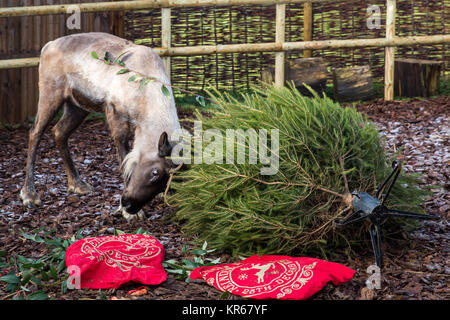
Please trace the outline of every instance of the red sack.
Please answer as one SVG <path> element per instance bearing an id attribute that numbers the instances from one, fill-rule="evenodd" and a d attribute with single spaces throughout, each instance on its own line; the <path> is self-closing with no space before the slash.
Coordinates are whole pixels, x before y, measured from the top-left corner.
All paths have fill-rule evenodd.
<path id="1" fill-rule="evenodd" d="M 209 284 L 224 292 L 227 291 L 234 294 L 253 299 L 285 299 L 300 300 L 307 299 L 319 291 L 330 281 L 337 285 L 347 282 L 353 277 L 355 271 L 343 265 L 312 258 L 295 258 L 287 256 L 259 256 L 255 255 L 237 263 L 195 268 L 190 275 L 191 279 L 204 279 Z"/>
<path id="2" fill-rule="evenodd" d="M 121 285 L 130 282 L 136 282 L 148 285 L 154 285 L 162 283 L 166 280 L 166 274 L 162 264 L 164 256 L 164 248 L 156 239 L 148 235 L 128 234 L 123 235 L 89 238 L 82 239 L 72 244 L 67 250 L 65 255 L 67 268 L 72 269 L 74 266 L 79 268 L 79 272 L 81 288 L 102 289 L 113 288 L 117 288 Z"/>

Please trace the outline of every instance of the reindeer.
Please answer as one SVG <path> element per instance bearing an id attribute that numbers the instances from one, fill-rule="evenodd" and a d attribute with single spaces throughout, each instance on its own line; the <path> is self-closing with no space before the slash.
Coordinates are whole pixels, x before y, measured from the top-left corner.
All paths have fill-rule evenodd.
<path id="1" fill-rule="evenodd" d="M 254 269 L 260 270 L 254 274 L 257 276 L 257 283 L 263 283 L 264 281 L 264 277 L 266 272 L 271 269 L 275 265 L 272 263 L 260 265 L 259 263 L 257 264 L 252 264 L 252 267 L 244 268 L 240 269 L 243 271 L 246 271 Z"/>
<path id="2" fill-rule="evenodd" d="M 30 208 L 42 205 L 34 186 L 34 170 L 36 154 L 42 135 L 60 108 L 63 108 L 63 114 L 52 130 L 56 145 L 61 154 L 68 180 L 68 191 L 80 194 L 92 192 L 92 187 L 81 179 L 71 157 L 68 145 L 68 138 L 79 126 L 90 112 L 104 112 L 116 148 L 124 179 L 124 189 L 120 203 L 123 216 L 128 220 L 135 217 L 137 213 L 140 218 L 144 217 L 141 207 L 165 189 L 173 162 L 165 157 L 170 155 L 173 144 L 170 140 L 175 131 L 181 130 L 171 89 L 167 98 L 162 91 L 162 83 L 171 84 L 160 56 L 148 47 L 136 45 L 124 39 L 105 33 L 83 33 L 62 37 L 48 43 L 42 48 L 39 69 L 39 98 L 38 109 L 34 124 L 30 132 L 26 165 L 26 177 L 20 196 L 24 205 Z M 117 57 L 125 53 L 121 59 L 128 68 L 159 80 L 140 88 L 136 83 L 127 81 L 128 75 L 116 75 L 121 66 L 107 65 L 91 56 L 92 51 L 107 52 L 112 56 Z M 134 141 L 131 151 L 129 140 L 134 130 Z"/>

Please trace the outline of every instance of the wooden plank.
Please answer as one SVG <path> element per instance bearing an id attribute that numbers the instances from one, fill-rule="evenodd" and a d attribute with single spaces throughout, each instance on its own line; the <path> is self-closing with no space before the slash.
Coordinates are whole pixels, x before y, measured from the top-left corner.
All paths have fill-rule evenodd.
<path id="1" fill-rule="evenodd" d="M 37 66 L 39 63 L 39 57 L 34 57 L 32 58 L 20 58 L 14 59 L 0 60 L 0 69 L 10 69 L 15 68 L 32 67 Z"/>
<path id="2" fill-rule="evenodd" d="M 285 76 L 286 82 L 292 82 L 295 87 L 299 90 L 302 95 L 307 96 L 312 96 L 311 92 L 303 85 L 305 84 L 309 86 L 321 96 L 325 90 L 328 76 L 327 66 L 322 58 L 301 58 L 297 59 L 291 59 L 285 62 Z M 274 75 L 274 68 L 271 67 L 263 71 L 262 76 L 262 81 L 264 85 L 273 83 Z"/>
<path id="3" fill-rule="evenodd" d="M 109 21 L 110 25 L 109 29 L 109 33 L 113 34 L 119 37 L 124 38 L 125 36 L 125 11 L 113 11 L 109 13 Z M 111 3 L 114 0 L 110 0 Z"/>
<path id="4" fill-rule="evenodd" d="M 22 98 L 22 99 L 20 107 L 20 121 L 22 121 L 26 119 L 28 115 L 29 109 L 28 107 L 30 99 L 30 94 L 27 89 L 30 83 L 30 79 L 33 70 L 30 68 L 22 68 L 17 71 L 20 71 L 22 80 L 18 91 L 19 91 Z"/>
<path id="5" fill-rule="evenodd" d="M 313 16 L 312 3 L 310 2 L 305 2 L 304 5 L 304 41 L 312 41 L 313 31 Z M 309 58 L 313 55 L 311 50 L 304 50 L 303 53 L 303 57 L 305 58 Z"/>
<path id="6" fill-rule="evenodd" d="M 110 33 L 111 33 L 119 37 L 124 38 L 125 34 L 125 25 L 124 14 L 123 10 L 118 12 L 111 12 L 110 15 Z"/>
<path id="7" fill-rule="evenodd" d="M 369 64 L 365 66 L 358 66 L 342 68 L 333 68 L 333 79 L 334 95 L 336 100 L 341 102 L 348 101 L 369 100 L 374 98 L 373 79 Z"/>
<path id="8" fill-rule="evenodd" d="M 8 85 L 7 80 L 8 72 L 11 72 L 13 70 L 0 70 L 0 124 L 6 122 L 6 117 L 7 109 L 6 111 L 7 102 L 8 104 L 6 94 L 7 90 L 6 86 Z M 7 57 L 6 49 L 7 47 L 7 32 L 6 34 L 8 19 L 6 18 L 0 18 L 0 58 L 4 58 Z M 0 7 L 6 7 L 6 0 L 0 0 Z"/>
<path id="9" fill-rule="evenodd" d="M 40 52 L 41 48 L 42 31 L 41 27 L 42 21 L 42 17 L 38 16 L 34 16 L 36 17 L 33 17 L 34 22 L 33 25 L 34 25 L 33 30 L 33 36 L 34 44 L 33 49 Z M 34 3 L 36 6 L 40 4 L 40 0 L 34 0 Z"/>
<path id="10" fill-rule="evenodd" d="M 20 107 L 21 102 L 20 89 L 20 84 L 21 78 L 20 70 L 4 70 L 3 81 L 1 89 L 0 98 L 0 103 L 2 111 L 2 117 L 0 120 L 0 122 L 13 123 L 21 122 L 20 116 L 21 112 Z"/>
<path id="11" fill-rule="evenodd" d="M 355 48 L 399 46 L 428 45 L 450 43 L 450 35 L 436 35 L 432 36 L 418 36 L 388 39 L 384 38 L 349 40 L 331 40 L 303 42 L 267 43 L 241 44 L 182 47 L 171 47 L 170 49 L 158 48 L 154 48 L 155 52 L 162 56 L 181 56 L 206 55 L 218 53 L 269 52 L 274 52 L 300 50 L 311 49 L 311 50 L 328 49 Z M 0 60 L 0 69 L 37 66 L 39 62 L 39 57 L 33 58 Z"/>
<path id="12" fill-rule="evenodd" d="M 303 85 L 305 84 L 309 86 L 321 96 L 325 90 L 328 76 L 327 66 L 323 58 L 316 57 L 318 58 L 306 58 L 292 59 L 287 63 L 286 72 L 286 77 L 288 81 L 292 81 L 295 87 L 304 95 L 311 96 L 311 92 Z"/>
<path id="13" fill-rule="evenodd" d="M 161 11 L 161 43 L 163 48 L 165 48 L 169 49 L 171 46 L 171 9 L 169 8 L 162 8 Z M 171 62 L 170 57 L 164 57 L 163 59 L 166 71 L 170 80 L 171 74 Z"/>
<path id="14" fill-rule="evenodd" d="M 28 116 L 30 111 L 30 103 L 33 92 L 30 92 L 29 87 L 31 82 L 31 78 L 34 70 L 30 68 L 20 68 L 21 76 L 20 95 L 21 95 L 20 118 L 21 121 L 25 120 Z M 21 23 L 21 31 L 20 35 L 21 41 L 21 51 L 27 53 L 33 52 L 33 37 L 31 36 L 33 28 L 33 17 L 20 17 Z M 33 4 L 33 0 L 24 0 L 23 5 L 27 6 Z"/>
<path id="15" fill-rule="evenodd" d="M 394 100 L 394 82 L 395 60 L 395 56 L 396 48 L 391 46 L 387 46 L 385 50 L 385 90 L 384 97 L 385 101 L 390 101 Z M 386 39 L 389 40 L 395 38 L 395 29 L 396 7 L 396 0 L 387 0 L 386 26 Z"/>
<path id="16" fill-rule="evenodd" d="M 10 70 L 8 77 L 8 86 L 6 94 L 7 98 L 7 103 L 6 107 L 7 109 L 6 120 L 11 123 L 19 122 L 21 117 L 21 103 L 22 97 L 20 93 L 21 74 L 21 70 Z M 20 56 L 21 52 L 21 38 L 20 40 L 21 27 L 20 18 L 16 17 L 8 18 L 7 41 L 7 54 L 10 56 Z M 9 0 L 7 4 L 10 7 L 19 4 L 17 0 Z"/>
<path id="17" fill-rule="evenodd" d="M 59 28 L 58 35 L 59 37 L 63 36 L 68 35 L 67 22 L 67 18 L 65 15 L 61 14 L 59 15 L 58 16 L 58 24 Z M 64 4 L 67 4 L 68 1 L 72 1 L 70 0 L 62 0 L 63 5 Z"/>
<path id="18" fill-rule="evenodd" d="M 0 70 L 0 124 L 7 122 L 6 120 L 7 108 L 8 103 L 7 98 L 8 75 L 12 70 Z M 0 57 L 8 57 L 7 52 L 7 27 L 9 19 L 7 18 L 0 18 Z M 0 0 L 0 7 L 7 7 L 7 0 Z"/>
<path id="19" fill-rule="evenodd" d="M 32 48 L 30 44 L 31 40 L 32 37 L 30 35 L 33 29 L 32 27 L 33 17 L 27 16 L 25 17 L 21 17 L 20 20 L 21 28 L 21 32 L 19 36 L 21 42 L 20 46 L 22 51 L 26 53 L 31 53 Z M 23 0 L 23 5 L 28 6 L 32 4 L 32 0 Z"/>
<path id="20" fill-rule="evenodd" d="M 85 30 L 84 28 L 84 32 L 87 32 L 94 31 L 96 27 L 95 22 L 95 17 L 97 13 L 96 12 L 92 12 L 84 15 L 88 16 L 87 17 L 87 24 Z"/>
<path id="21" fill-rule="evenodd" d="M 182 47 L 172 47 L 168 50 L 160 48 L 153 49 L 162 56 L 176 56 L 199 55 L 222 53 L 253 52 L 272 52 L 287 51 L 311 49 L 311 50 L 328 49 L 355 48 L 375 47 L 398 46 L 427 45 L 435 44 L 450 43 L 450 34 L 448 35 L 418 36 L 388 39 L 384 38 L 366 39 L 330 40 L 302 42 L 268 43 L 239 44 L 225 45 L 218 45 Z"/>
<path id="22" fill-rule="evenodd" d="M 55 15 L 50 15 L 46 17 L 44 18 L 46 18 L 43 23 L 43 24 L 47 25 L 47 33 L 46 42 L 52 41 L 52 40 L 56 39 L 55 30 L 55 25 L 54 27 L 55 19 L 56 19 Z M 47 0 L 48 2 L 46 3 L 50 4 L 54 4 L 54 0 Z M 42 44 L 41 47 L 43 46 Z"/>
<path id="23" fill-rule="evenodd" d="M 77 4 L 82 12 L 118 11 L 129 10 L 136 10 L 158 8 L 169 8 L 221 6 L 256 5 L 291 4 L 308 2 L 317 3 L 334 2 L 337 0 L 151 0 L 138 0 L 136 1 L 123 1 L 107 2 L 85 3 Z M 70 4 L 61 4 L 59 5 L 45 5 L 37 7 L 24 7 L 0 8 L 0 17 L 15 16 L 38 15 L 44 15 L 65 13 Z"/>
<path id="24" fill-rule="evenodd" d="M 103 25 L 102 20 L 102 15 L 103 13 L 99 12 L 101 13 L 93 13 L 93 17 L 94 21 L 92 28 L 93 29 L 89 31 L 97 31 L 101 32 L 103 31 L 102 29 Z"/>
<path id="25" fill-rule="evenodd" d="M 395 76 L 394 87 L 396 95 L 403 97 L 428 97 L 437 95 L 439 93 L 440 73 L 444 61 L 439 61 L 416 59 L 396 59 L 395 64 Z"/>
<path id="26" fill-rule="evenodd" d="M 0 18 L 0 57 L 6 57 L 7 39 L 7 31 L 6 33 L 8 20 L 7 18 Z M 6 5 L 6 1 L 8 0 L 0 0 L 0 7 L 5 7 Z"/>
<path id="27" fill-rule="evenodd" d="M 7 35 L 8 39 L 7 46 L 7 50 L 8 54 L 12 55 L 16 55 L 20 53 L 20 37 L 16 36 L 20 34 L 21 28 L 20 18 L 18 18 L 12 17 L 14 18 L 9 18 Z M 17 0 L 9 0 L 8 3 L 9 7 L 17 4 Z"/>
<path id="28" fill-rule="evenodd" d="M 276 4 L 276 31 L 275 40 L 276 44 L 280 44 L 284 43 L 285 39 L 285 16 L 286 4 Z M 285 52 L 277 52 L 275 56 L 275 86 L 281 87 L 284 85 L 285 77 Z"/>
<path id="29" fill-rule="evenodd" d="M 15 71 L 16 70 L 0 70 L 0 124 L 10 122 L 9 118 L 10 98 L 8 92 L 9 94 L 9 87 L 11 86 L 9 76 L 11 73 Z"/>

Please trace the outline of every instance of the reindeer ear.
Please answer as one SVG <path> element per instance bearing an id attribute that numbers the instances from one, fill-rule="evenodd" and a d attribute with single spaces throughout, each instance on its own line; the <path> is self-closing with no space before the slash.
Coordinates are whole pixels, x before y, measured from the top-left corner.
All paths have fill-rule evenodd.
<path id="1" fill-rule="evenodd" d="M 170 143 L 168 139 L 168 136 L 166 132 L 163 132 L 160 137 L 158 145 L 159 156 L 161 157 L 165 157 L 170 155 L 172 150 L 172 145 L 171 147 Z"/>

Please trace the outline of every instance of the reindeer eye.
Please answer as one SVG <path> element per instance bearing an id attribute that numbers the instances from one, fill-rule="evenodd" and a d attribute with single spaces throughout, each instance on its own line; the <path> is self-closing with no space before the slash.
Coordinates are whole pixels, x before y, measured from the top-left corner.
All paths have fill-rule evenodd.
<path id="1" fill-rule="evenodd" d="M 153 183 L 159 180 L 160 176 L 160 173 L 158 169 L 157 168 L 153 168 L 155 169 L 152 169 L 151 173 L 150 182 Z"/>

